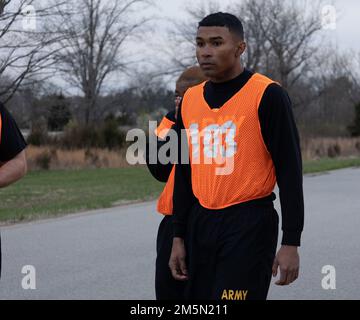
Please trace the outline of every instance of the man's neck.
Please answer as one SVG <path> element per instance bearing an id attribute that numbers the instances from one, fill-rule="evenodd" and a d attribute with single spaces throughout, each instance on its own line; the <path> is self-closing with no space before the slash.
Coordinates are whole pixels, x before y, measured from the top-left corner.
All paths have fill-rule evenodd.
<path id="1" fill-rule="evenodd" d="M 223 76 L 220 78 L 210 78 L 210 81 L 214 83 L 223 83 L 231 80 L 237 77 L 241 74 L 243 73 L 245 68 L 240 64 L 238 67 L 227 74 Z"/>

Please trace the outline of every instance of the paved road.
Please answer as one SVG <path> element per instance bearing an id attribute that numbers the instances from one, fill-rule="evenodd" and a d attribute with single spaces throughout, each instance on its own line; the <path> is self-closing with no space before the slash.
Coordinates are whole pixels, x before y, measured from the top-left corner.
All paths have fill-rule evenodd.
<path id="1" fill-rule="evenodd" d="M 3 273 L 0 285 L 0 299 L 154 299 L 153 285 L 154 280 L 155 243 L 156 231 L 162 216 L 155 213 L 155 203 L 151 202 L 90 212 L 54 219 L 2 228 L 3 256 Z M 304 181 L 306 205 L 306 221 L 301 252 L 301 276 L 296 283 L 289 287 L 277 287 L 272 285 L 269 295 L 269 299 L 360 299 L 360 169 L 344 169 L 327 174 L 305 177 Z M 321 285 L 321 281 L 324 276 L 321 272 L 323 265 L 333 265 L 336 269 L 336 290 L 324 290 Z M 36 290 L 24 290 L 21 285 L 23 275 L 21 271 L 24 265 L 33 265 L 36 269 Z M 278 199 L 275 205 L 279 208 Z"/>

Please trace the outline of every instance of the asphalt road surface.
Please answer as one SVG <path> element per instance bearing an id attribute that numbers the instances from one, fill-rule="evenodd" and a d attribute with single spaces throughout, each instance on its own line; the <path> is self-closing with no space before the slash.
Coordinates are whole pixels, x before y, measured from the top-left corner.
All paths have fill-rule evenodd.
<path id="1" fill-rule="evenodd" d="M 161 216 L 155 211 L 155 201 L 72 215 L 65 217 L 6 227 L 2 227 L 3 267 L 0 285 L 0 299 L 154 299 L 154 273 L 156 232 Z M 282 287 L 275 286 L 273 280 L 268 299 L 360 299 L 360 169 L 345 169 L 324 174 L 304 177 L 306 216 L 301 250 L 301 270 L 299 280 L 290 286 Z M 330 282 L 325 280 L 330 277 L 330 273 L 322 273 L 323 266 L 333 266 L 336 273 Z M 36 270 L 33 278 L 36 289 L 24 289 L 23 285 Z M 335 289 L 323 289 L 323 283 L 335 285 Z M 36 268 L 30 272 L 22 267 L 29 265 Z M 279 210 L 279 202 L 277 198 L 276 206 Z"/>

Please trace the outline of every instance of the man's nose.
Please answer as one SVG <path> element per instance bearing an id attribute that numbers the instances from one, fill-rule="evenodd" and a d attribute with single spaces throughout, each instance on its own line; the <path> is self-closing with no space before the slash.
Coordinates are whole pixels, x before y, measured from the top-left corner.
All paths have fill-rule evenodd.
<path id="1" fill-rule="evenodd" d="M 212 50 L 209 45 L 206 45 L 202 47 L 201 50 L 200 55 L 203 57 L 211 57 L 212 55 Z"/>

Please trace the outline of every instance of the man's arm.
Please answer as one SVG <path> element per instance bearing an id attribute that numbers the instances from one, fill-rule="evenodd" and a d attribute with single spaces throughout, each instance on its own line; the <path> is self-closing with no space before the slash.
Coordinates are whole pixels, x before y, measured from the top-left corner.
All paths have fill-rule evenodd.
<path id="1" fill-rule="evenodd" d="M 27 145 L 24 138 L 19 129 L 14 119 L 4 106 L 0 103 L 1 128 L 0 145 L 0 188 L 5 187 L 15 182 L 24 176 L 27 171 L 27 167 L 25 149 Z"/>
<path id="2" fill-rule="evenodd" d="M 174 237 L 181 238 L 185 238 L 188 216 L 189 212 L 196 200 L 192 190 L 190 160 L 183 164 L 180 160 L 184 157 L 189 158 L 188 153 L 189 148 L 188 147 L 187 138 L 185 135 L 181 136 L 181 131 L 184 130 L 184 126 L 181 114 L 181 106 L 180 104 L 178 118 L 175 127 L 179 141 L 178 146 L 178 162 L 175 167 L 175 178 L 173 198 L 173 215 L 174 233 Z M 182 155 L 186 151 L 188 155 Z"/>
<path id="3" fill-rule="evenodd" d="M 177 280 L 183 281 L 188 279 L 187 274 L 187 269 L 185 261 L 186 255 L 184 240 L 189 212 L 196 199 L 192 192 L 191 177 L 191 167 L 189 163 L 181 163 L 182 153 L 184 150 L 188 150 L 187 140 L 183 141 L 180 141 L 181 131 L 184 127 L 181 114 L 181 104 L 178 110 L 177 120 L 175 125 L 175 129 L 179 138 L 178 151 L 178 163 L 175 167 L 175 177 L 173 199 L 173 215 L 174 235 L 172 251 L 169 264 L 173 277 Z"/>
<path id="4" fill-rule="evenodd" d="M 146 151 L 145 160 L 148 168 L 150 172 L 154 178 L 161 182 L 167 182 L 170 174 L 173 167 L 173 163 L 163 164 L 159 161 L 158 155 L 158 151 L 168 142 L 168 138 L 167 134 L 163 135 L 163 132 L 157 132 L 157 136 L 153 132 L 149 133 L 154 135 L 151 140 L 149 138 L 146 145 Z M 165 119 L 167 122 L 167 126 L 175 123 L 175 110 L 168 113 L 164 118 L 162 124 Z M 150 141 L 156 141 L 157 145 L 157 149 L 155 146 L 150 147 Z M 153 159 L 154 157 L 157 161 L 155 163 L 151 163 L 151 159 Z M 155 151 L 155 156 L 150 154 Z M 169 129 L 174 129 L 174 124 L 173 126 Z M 160 125 L 157 130 L 162 126 Z M 160 140 L 157 139 L 160 138 Z"/>
<path id="5" fill-rule="evenodd" d="M 276 84 L 272 84 L 266 89 L 259 108 L 259 118 L 264 141 L 271 155 L 275 168 L 280 197 L 282 221 L 282 228 L 283 234 L 281 242 L 282 246 L 277 254 L 273 268 L 273 275 L 276 276 L 278 267 L 280 267 L 280 279 L 276 284 L 283 285 L 291 283 L 298 277 L 299 267 L 299 259 L 297 248 L 300 244 L 301 234 L 303 229 L 304 219 L 303 183 L 302 174 L 302 163 L 299 136 L 294 119 L 290 98 L 282 87 Z"/>
<path id="6" fill-rule="evenodd" d="M 24 150 L 17 155 L 12 159 L 4 163 L 1 163 L 0 172 L 0 188 L 3 188 L 17 181 L 23 177 L 27 172 L 27 164 L 25 152 Z"/>

